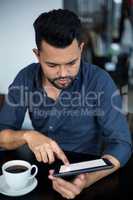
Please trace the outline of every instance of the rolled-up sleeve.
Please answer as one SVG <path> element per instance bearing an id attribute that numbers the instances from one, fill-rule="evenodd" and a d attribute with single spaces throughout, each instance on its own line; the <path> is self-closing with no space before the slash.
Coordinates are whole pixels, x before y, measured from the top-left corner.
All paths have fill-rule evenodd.
<path id="1" fill-rule="evenodd" d="M 25 100 L 25 88 L 26 90 L 24 83 L 23 77 L 23 73 L 19 73 L 11 85 L 9 86 L 8 93 L 5 98 L 4 104 L 1 109 L 0 112 L 0 131 L 6 129 L 18 130 L 21 129 L 22 124 L 24 120 L 25 112 L 26 114 L 27 106 Z"/>
<path id="2" fill-rule="evenodd" d="M 131 134 L 129 131 L 127 121 L 125 116 L 123 113 L 122 104 L 122 100 L 117 88 L 112 80 L 109 75 L 106 74 L 106 78 L 103 84 L 102 80 L 101 82 L 102 88 L 99 90 L 103 93 L 100 100 L 100 109 L 102 110 L 103 114 L 102 116 L 98 116 L 98 123 L 99 123 L 103 133 L 104 143 L 104 148 L 103 155 L 108 154 L 109 154 L 117 158 L 120 162 L 121 166 L 125 165 L 129 158 L 130 158 L 132 151 L 132 145 Z"/>

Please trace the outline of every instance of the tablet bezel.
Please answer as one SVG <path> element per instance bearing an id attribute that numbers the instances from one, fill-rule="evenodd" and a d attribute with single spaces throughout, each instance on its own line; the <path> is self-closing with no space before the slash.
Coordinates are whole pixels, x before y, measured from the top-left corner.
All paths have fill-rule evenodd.
<path id="1" fill-rule="evenodd" d="M 54 171 L 54 172 L 53 176 L 58 177 L 63 177 L 77 175 L 84 173 L 88 173 L 102 170 L 110 169 L 114 167 L 114 165 L 108 160 L 104 158 L 100 158 L 107 164 L 105 165 L 104 165 L 96 167 L 88 168 L 77 170 L 67 172 L 59 173 L 59 172 L 61 165 L 56 167 Z M 74 164 L 73 162 L 72 164 Z"/>

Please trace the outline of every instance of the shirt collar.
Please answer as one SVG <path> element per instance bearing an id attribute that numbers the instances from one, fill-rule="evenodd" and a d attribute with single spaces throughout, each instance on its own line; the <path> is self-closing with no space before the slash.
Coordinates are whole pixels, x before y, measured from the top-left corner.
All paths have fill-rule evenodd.
<path id="1" fill-rule="evenodd" d="M 35 85 L 37 89 L 42 90 L 42 71 L 40 63 L 37 63 L 37 67 L 35 75 Z"/>

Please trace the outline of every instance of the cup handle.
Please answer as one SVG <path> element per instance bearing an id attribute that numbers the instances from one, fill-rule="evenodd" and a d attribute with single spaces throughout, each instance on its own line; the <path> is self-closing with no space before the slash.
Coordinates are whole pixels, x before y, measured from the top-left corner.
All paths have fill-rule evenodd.
<path id="1" fill-rule="evenodd" d="M 31 179 L 35 177 L 37 175 L 38 171 L 38 167 L 36 165 L 32 165 L 30 169 L 31 172 L 34 167 L 35 169 L 35 170 L 34 174 L 29 177 L 29 179 Z"/>

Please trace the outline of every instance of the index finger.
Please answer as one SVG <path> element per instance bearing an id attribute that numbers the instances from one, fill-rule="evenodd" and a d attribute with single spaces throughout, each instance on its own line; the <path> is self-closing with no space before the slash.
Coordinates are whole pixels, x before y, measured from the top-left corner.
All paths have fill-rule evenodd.
<path id="1" fill-rule="evenodd" d="M 65 165 L 70 164 L 69 160 L 68 159 L 63 151 L 58 145 L 56 142 L 52 141 L 52 147 L 53 151 L 60 160 L 62 160 L 62 161 Z"/>

